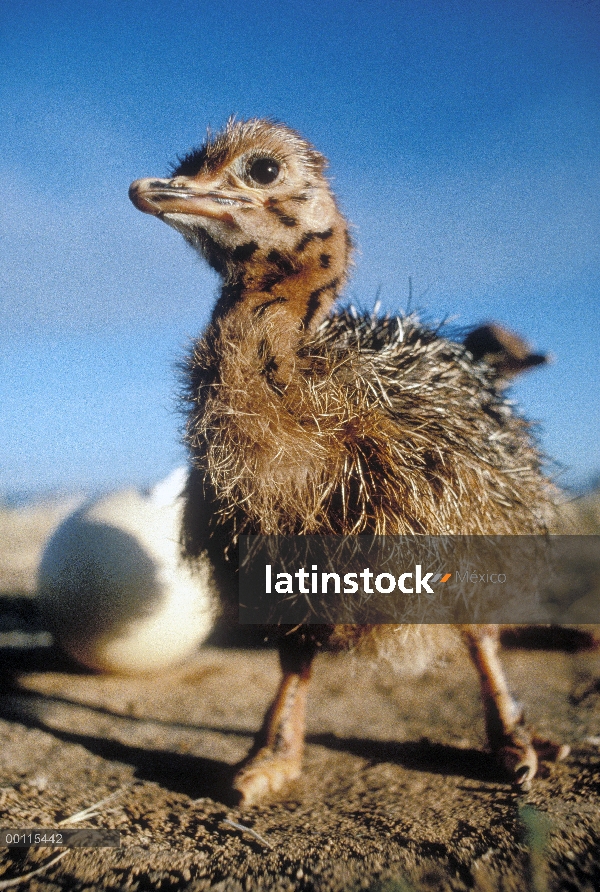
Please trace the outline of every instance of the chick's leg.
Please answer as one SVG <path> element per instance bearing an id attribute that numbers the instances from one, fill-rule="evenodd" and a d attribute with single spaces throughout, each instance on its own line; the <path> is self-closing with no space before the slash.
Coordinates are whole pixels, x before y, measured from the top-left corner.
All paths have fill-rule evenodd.
<path id="1" fill-rule="evenodd" d="M 300 775 L 304 744 L 306 699 L 315 649 L 313 643 L 283 638 L 279 648 L 279 655 L 283 676 L 276 695 L 266 714 L 262 727 L 248 756 L 241 764 L 233 784 L 242 804 L 250 805 L 270 794 L 275 793 Z"/>
<path id="2" fill-rule="evenodd" d="M 520 788 L 527 791 L 538 769 L 538 760 L 557 761 L 567 756 L 570 748 L 539 737 L 525 726 L 523 713 L 510 695 L 498 655 L 498 627 L 494 625 L 471 625 L 464 628 L 463 632 L 471 657 L 479 675 L 488 742 L 500 765 Z"/>

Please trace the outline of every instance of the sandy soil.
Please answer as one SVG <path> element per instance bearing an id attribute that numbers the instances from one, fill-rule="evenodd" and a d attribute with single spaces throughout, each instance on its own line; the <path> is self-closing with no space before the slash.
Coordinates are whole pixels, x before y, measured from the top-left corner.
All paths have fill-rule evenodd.
<path id="1" fill-rule="evenodd" d="M 502 779 L 486 750 L 476 677 L 464 652 L 438 662 L 419 678 L 406 678 L 351 657 L 321 657 L 317 662 L 309 705 L 306 765 L 302 779 L 278 800 L 242 811 L 234 805 L 228 791 L 235 763 L 245 755 L 278 681 L 277 658 L 272 650 L 214 644 L 203 648 L 192 661 L 170 674 L 138 680 L 86 674 L 68 664 L 50 647 L 33 614 L 33 573 L 42 542 L 61 515 L 61 511 L 3 518 L 0 576 L 0 828 L 115 828 L 121 832 L 121 848 L 0 848 L 0 889 L 63 890 L 209 890 L 371 890 L 375 892 L 421 892 L 427 890 L 494 891 L 600 890 L 600 654 L 596 651 L 567 653 L 573 643 L 569 636 L 537 632 L 502 653 L 512 689 L 527 706 L 528 719 L 541 731 L 571 744 L 572 756 L 535 782 L 529 794 L 518 794 Z M 97 802 L 91 816 L 69 820 Z M 40 872 L 15 887 L 16 880 L 41 868 Z M 515 634 L 505 633 L 505 644 L 515 644 Z"/>
<path id="2" fill-rule="evenodd" d="M 45 543 L 58 524 L 83 501 L 83 496 L 74 495 L 30 505 L 19 509 L 9 508 L 0 504 L 0 593 L 7 594 L 17 592 L 33 594 L 35 590 L 37 569 Z"/>
<path id="3" fill-rule="evenodd" d="M 3 694 L 0 700 L 0 827 L 58 827 L 69 817 L 115 793 L 91 818 L 61 826 L 115 828 L 121 831 L 121 848 L 75 848 L 25 884 L 32 890 L 70 889 L 370 890 L 597 890 L 600 886 L 600 658 L 598 654 L 510 649 L 503 654 L 512 686 L 528 705 L 530 721 L 574 747 L 568 760 L 537 780 L 529 794 L 517 794 L 503 781 L 483 747 L 484 739 L 476 679 L 462 653 L 409 681 L 348 656 L 319 658 L 310 703 L 305 774 L 283 799 L 242 811 L 232 804 L 228 791 L 233 766 L 245 753 L 278 680 L 277 657 L 269 650 L 208 646 L 181 669 L 157 678 L 136 680 L 83 674 L 65 665 L 50 648 L 3 648 L 0 652 Z M 0 886 L 49 862 L 61 849 L 1 849 Z M 29 623 L 28 601 L 5 598 L 1 603 L 5 624 Z M 251 828 L 257 836 L 234 827 L 229 821 Z"/>

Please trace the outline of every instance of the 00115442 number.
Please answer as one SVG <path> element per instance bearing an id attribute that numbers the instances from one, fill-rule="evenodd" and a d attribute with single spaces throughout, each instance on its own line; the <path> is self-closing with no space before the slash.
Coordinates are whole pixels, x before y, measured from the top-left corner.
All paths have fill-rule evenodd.
<path id="1" fill-rule="evenodd" d="M 23 829 L 1 828 L 0 833 L 0 846 L 15 847 L 45 846 L 50 847 L 120 847 L 120 832 L 116 830 L 84 828 L 64 830 L 50 829 Z"/>

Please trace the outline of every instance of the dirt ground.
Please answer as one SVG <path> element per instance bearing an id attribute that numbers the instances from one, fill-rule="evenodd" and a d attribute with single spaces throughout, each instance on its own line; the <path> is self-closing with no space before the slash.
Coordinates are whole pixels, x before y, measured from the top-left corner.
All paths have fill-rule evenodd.
<path id="1" fill-rule="evenodd" d="M 233 805 L 228 792 L 233 766 L 246 753 L 279 677 L 273 650 L 206 646 L 185 666 L 157 678 L 129 679 L 85 674 L 67 665 L 36 633 L 27 598 L 0 598 L 4 646 L 0 650 L 0 803 L 2 828 L 113 827 L 121 832 L 121 848 L 1 848 L 0 889 L 12 888 L 10 880 L 50 864 L 19 887 L 34 890 L 132 889 L 247 890 L 467 890 L 600 890 L 600 657 L 598 653 L 506 648 L 503 655 L 511 685 L 528 707 L 528 718 L 540 729 L 572 744 L 571 757 L 535 782 L 530 794 L 519 794 L 501 779 L 485 748 L 476 679 L 465 655 L 459 653 L 413 680 L 348 656 L 318 658 L 310 703 L 305 773 L 284 799 L 244 810 Z M 91 818 L 60 823 L 100 801 Z M 55 865 L 48 862 L 63 850 L 67 852 Z"/>
<path id="2" fill-rule="evenodd" d="M 503 657 L 512 690 L 526 706 L 528 719 L 538 730 L 572 745 L 570 758 L 535 781 L 530 793 L 517 793 L 504 781 L 484 747 L 485 738 L 476 677 L 464 652 L 453 652 L 416 679 L 350 656 L 321 656 L 316 662 L 308 714 L 308 734 L 304 776 L 280 799 L 242 811 L 228 793 L 235 763 L 245 755 L 279 679 L 276 653 L 220 638 L 178 669 L 154 678 L 131 679 L 94 675 L 76 669 L 55 652 L 33 614 L 35 567 L 44 538 L 68 508 L 65 503 L 52 511 L 6 512 L 0 520 L 0 829 L 102 828 L 120 830 L 121 848 L 0 848 L 0 889 L 63 890 L 292 890 L 400 892 L 431 890 L 494 891 L 600 890 L 600 651 L 573 651 L 572 635 L 543 629 L 526 638 L 505 631 Z"/>

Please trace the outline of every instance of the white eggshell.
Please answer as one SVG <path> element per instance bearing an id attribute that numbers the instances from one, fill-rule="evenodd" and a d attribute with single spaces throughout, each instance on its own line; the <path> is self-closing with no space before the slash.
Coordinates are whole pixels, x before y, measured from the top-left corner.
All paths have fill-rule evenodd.
<path id="1" fill-rule="evenodd" d="M 48 542 L 39 569 L 39 604 L 42 617 L 60 647 L 82 664 L 95 670 L 123 674 L 136 674 L 157 672 L 183 661 L 206 639 L 213 626 L 214 608 L 212 573 L 207 559 L 192 567 L 182 560 L 180 553 L 180 526 L 183 503 L 180 496 L 186 477 L 185 469 L 178 469 L 146 496 L 134 490 L 120 491 L 86 504 L 65 519 Z"/>

